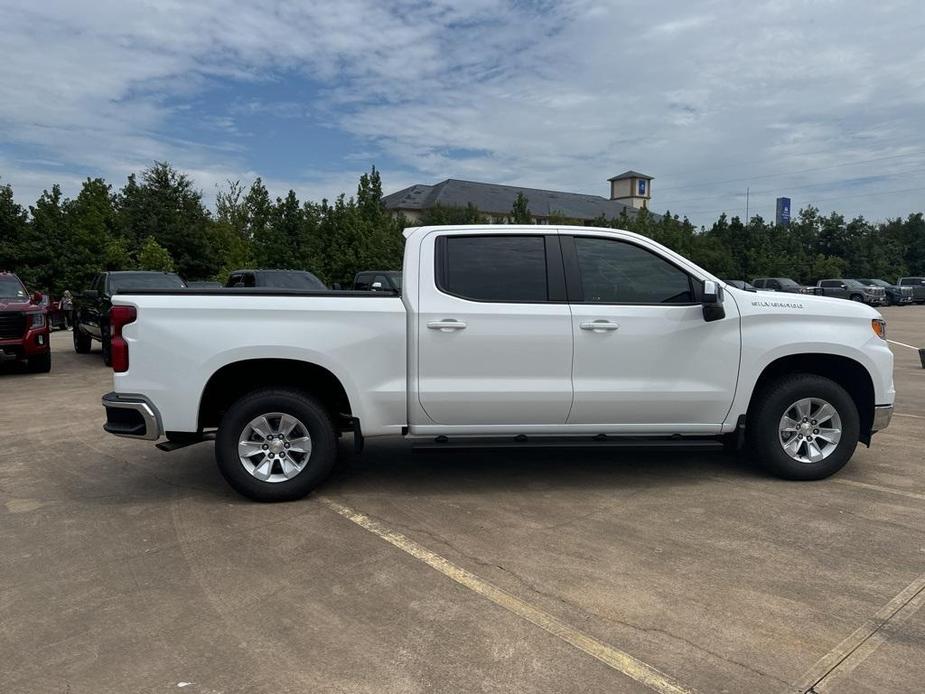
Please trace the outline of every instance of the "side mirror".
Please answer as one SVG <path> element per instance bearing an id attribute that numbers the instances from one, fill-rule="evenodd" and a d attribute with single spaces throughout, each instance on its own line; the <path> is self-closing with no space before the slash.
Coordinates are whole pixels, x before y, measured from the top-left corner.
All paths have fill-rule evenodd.
<path id="1" fill-rule="evenodd" d="M 41 304 L 44 298 L 43 292 L 37 291 L 32 294 L 31 300 L 33 304 Z"/>
<path id="2" fill-rule="evenodd" d="M 842 289 L 846 289 L 848 288 L 846 284 L 842 283 L 841 285 L 840 283 L 840 288 Z"/>
<path id="3" fill-rule="evenodd" d="M 343 288 L 340 282 L 336 282 L 332 283 L 332 290 L 342 290 Z"/>
<path id="4" fill-rule="evenodd" d="M 372 283 L 371 288 L 372 290 L 377 291 L 382 289 L 382 283 L 378 281 Z"/>
<path id="5" fill-rule="evenodd" d="M 724 300 L 722 287 L 716 282 L 712 280 L 704 281 L 702 297 L 702 305 L 704 320 L 708 322 L 719 320 L 725 317 L 725 311 L 723 305 Z"/>

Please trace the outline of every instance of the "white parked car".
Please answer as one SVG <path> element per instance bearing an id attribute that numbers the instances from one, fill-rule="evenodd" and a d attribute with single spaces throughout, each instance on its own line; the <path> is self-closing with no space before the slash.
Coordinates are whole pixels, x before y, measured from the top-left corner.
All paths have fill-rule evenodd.
<path id="1" fill-rule="evenodd" d="M 164 441 L 160 447 L 170 449 L 213 437 L 219 469 L 236 491 L 259 500 L 299 498 L 321 482 L 333 467 L 340 432 L 353 432 L 357 446 L 366 438 L 396 435 L 444 445 L 496 444 L 525 445 L 564 440 L 611 445 L 632 442 L 697 444 L 704 441 L 745 442 L 766 468 L 787 479 L 820 479 L 837 471 L 890 420 L 894 398 L 892 359 L 881 314 L 866 305 L 829 298 L 736 289 L 647 237 L 598 227 L 496 226 L 418 227 L 406 231 L 402 297 L 383 292 L 222 289 L 147 290 L 115 295 L 111 318 L 114 391 L 104 396 L 108 431 L 116 435 Z"/>

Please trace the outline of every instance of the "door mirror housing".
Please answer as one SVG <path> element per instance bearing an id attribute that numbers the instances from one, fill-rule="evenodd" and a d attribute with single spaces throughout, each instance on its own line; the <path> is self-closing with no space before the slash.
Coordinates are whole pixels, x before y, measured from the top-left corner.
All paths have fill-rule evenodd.
<path id="1" fill-rule="evenodd" d="M 44 298 L 44 293 L 37 291 L 32 294 L 31 301 L 32 303 L 37 305 L 41 304 Z"/>
<path id="2" fill-rule="evenodd" d="M 704 281 L 702 296 L 701 300 L 702 304 L 704 320 L 708 322 L 719 320 L 725 317 L 725 311 L 723 305 L 724 300 L 722 287 L 716 281 L 710 280 Z"/>
<path id="3" fill-rule="evenodd" d="M 371 288 L 373 290 L 381 290 L 383 287 L 382 283 L 378 281 L 372 283 Z"/>

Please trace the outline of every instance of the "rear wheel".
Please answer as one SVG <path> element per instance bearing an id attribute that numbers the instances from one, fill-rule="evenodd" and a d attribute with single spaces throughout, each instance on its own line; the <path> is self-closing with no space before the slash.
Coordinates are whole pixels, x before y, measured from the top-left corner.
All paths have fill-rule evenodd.
<path id="1" fill-rule="evenodd" d="M 46 352 L 45 354 L 29 358 L 27 364 L 28 370 L 33 373 L 48 373 L 51 369 L 51 356 L 50 352 Z"/>
<path id="2" fill-rule="evenodd" d="M 72 335 L 74 348 L 77 353 L 88 353 L 91 351 L 92 343 L 92 338 L 81 329 L 75 320 Z"/>
<path id="3" fill-rule="evenodd" d="M 313 398 L 299 391 L 278 389 L 263 389 L 242 397 L 230 407 L 223 417 L 217 435 L 215 449 L 219 470 L 232 487 L 242 495 L 258 501 L 282 501 L 302 498 L 325 479 L 336 461 L 336 433 L 327 411 Z"/>
<path id="4" fill-rule="evenodd" d="M 859 417 L 856 405 L 845 389 L 830 379 L 811 374 L 796 374 L 766 386 L 755 398 L 754 412 L 749 413 L 747 432 L 751 449 L 770 472 L 785 479 L 804 480 L 817 480 L 830 476 L 842 468 L 853 455 L 859 438 Z"/>

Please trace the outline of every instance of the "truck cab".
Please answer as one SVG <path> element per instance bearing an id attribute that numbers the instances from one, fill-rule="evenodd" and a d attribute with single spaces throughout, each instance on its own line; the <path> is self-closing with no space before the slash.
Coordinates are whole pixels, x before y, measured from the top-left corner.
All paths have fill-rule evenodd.
<path id="1" fill-rule="evenodd" d="M 51 359 L 47 310 L 42 305 L 43 295 L 37 292 L 31 296 L 17 275 L 6 272 L 0 272 L 0 361 L 25 361 L 30 371 L 44 373 L 50 371 Z"/>

